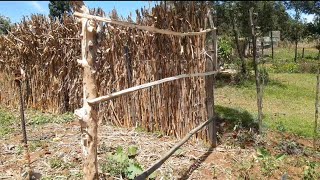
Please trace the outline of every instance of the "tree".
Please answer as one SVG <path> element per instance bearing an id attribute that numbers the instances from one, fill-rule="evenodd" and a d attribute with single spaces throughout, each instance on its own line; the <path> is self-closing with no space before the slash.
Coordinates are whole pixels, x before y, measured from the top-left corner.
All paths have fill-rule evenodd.
<path id="1" fill-rule="evenodd" d="M 48 4 L 50 12 L 49 16 L 50 16 L 56 19 L 57 17 L 61 22 L 62 16 L 63 18 L 64 13 L 66 13 L 70 15 L 72 12 L 72 10 L 71 5 L 69 1 L 50 1 L 49 6 Z"/>
<path id="2" fill-rule="evenodd" d="M 294 19 L 291 23 L 291 30 L 294 32 L 291 32 L 291 41 L 292 39 L 295 43 L 295 56 L 294 61 L 297 62 L 297 46 L 298 42 L 302 37 L 304 30 L 305 26 L 306 25 L 301 22 L 301 13 L 308 13 L 310 14 L 319 12 L 320 11 L 316 8 L 319 8 L 319 3 L 316 1 L 292 1 L 288 2 L 285 2 L 287 9 L 294 9 L 295 13 Z"/>
<path id="3" fill-rule="evenodd" d="M 0 35 L 4 34 L 8 34 L 8 32 L 10 29 L 10 19 L 8 17 L 2 16 L 0 14 Z"/>

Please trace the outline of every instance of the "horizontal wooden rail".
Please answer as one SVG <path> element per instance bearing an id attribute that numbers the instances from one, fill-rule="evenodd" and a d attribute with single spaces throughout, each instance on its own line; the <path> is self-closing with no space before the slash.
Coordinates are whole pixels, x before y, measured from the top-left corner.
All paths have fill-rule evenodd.
<path id="1" fill-rule="evenodd" d="M 133 28 L 135 28 L 148 31 L 151 32 L 169 35 L 182 36 L 191 36 L 202 35 L 216 29 L 209 29 L 203 30 L 199 32 L 187 32 L 185 33 L 177 32 L 169 30 L 159 29 L 154 27 L 148 26 L 137 25 L 137 24 L 127 22 L 115 20 L 108 18 L 101 17 L 92 15 L 85 14 L 77 12 L 74 12 L 74 16 L 85 18 L 92 19 L 109 23 L 119 25 L 128 27 Z"/>
<path id="2" fill-rule="evenodd" d="M 173 147 L 160 159 L 153 165 L 141 174 L 134 179 L 137 180 L 143 180 L 147 178 L 149 176 L 156 170 L 172 155 L 173 155 L 176 150 L 177 150 L 192 137 L 192 136 L 214 120 L 214 117 L 213 117 L 208 120 L 204 122 L 192 130 L 178 143 Z"/>
<path id="3" fill-rule="evenodd" d="M 209 72 L 200 73 L 188 74 L 184 74 L 176 76 L 166 78 L 159 80 L 153 82 L 147 83 L 129 88 L 113 93 L 108 95 L 99 97 L 91 100 L 88 100 L 88 103 L 91 105 L 110 100 L 123 95 L 128 94 L 135 91 L 147 88 L 153 86 L 161 84 L 167 82 L 184 78 L 193 77 L 205 76 L 212 75 L 217 73 L 217 71 L 211 71 Z"/>

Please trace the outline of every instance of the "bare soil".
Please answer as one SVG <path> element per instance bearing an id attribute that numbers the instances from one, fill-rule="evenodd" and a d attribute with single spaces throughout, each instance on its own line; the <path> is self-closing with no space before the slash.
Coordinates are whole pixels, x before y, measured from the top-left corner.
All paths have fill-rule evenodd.
<path id="1" fill-rule="evenodd" d="M 222 143 L 215 149 L 209 147 L 201 141 L 191 141 L 184 145 L 179 152 L 172 157 L 157 170 L 157 179 L 255 179 L 280 179 L 283 175 L 287 174 L 288 179 L 302 179 L 308 166 L 307 161 L 320 163 L 320 153 L 315 151 L 287 155 L 269 175 L 264 174 L 262 170 L 263 167 L 257 157 L 257 153 L 256 149 L 252 143 L 246 143 L 244 149 L 234 143 L 234 135 L 231 133 L 225 133 L 221 139 Z M 47 124 L 39 126 L 28 127 L 29 148 L 31 152 L 31 165 L 38 179 L 82 179 L 82 165 L 79 124 L 73 122 L 65 124 Z M 122 179 L 119 177 L 112 177 L 107 173 L 102 174 L 101 167 L 106 161 L 107 154 L 114 151 L 118 146 L 127 147 L 131 145 L 137 146 L 139 150 L 136 159 L 145 169 L 151 165 L 173 146 L 178 140 L 173 137 L 163 136 L 159 133 L 155 134 L 144 132 L 138 132 L 134 129 L 122 128 L 104 125 L 99 128 L 99 141 L 98 156 L 101 174 L 101 179 Z M 22 143 L 22 136 L 17 125 L 15 132 L 0 139 L 1 148 L 0 163 L 0 179 L 21 179 L 20 177 L 26 174 L 26 165 Z M 294 141 L 301 147 L 306 150 L 312 148 L 312 141 L 286 134 L 284 135 L 274 132 L 268 132 L 265 138 L 265 146 L 274 156 L 282 152 L 276 148 L 281 140 Z M 320 172 L 319 166 L 314 172 Z"/>

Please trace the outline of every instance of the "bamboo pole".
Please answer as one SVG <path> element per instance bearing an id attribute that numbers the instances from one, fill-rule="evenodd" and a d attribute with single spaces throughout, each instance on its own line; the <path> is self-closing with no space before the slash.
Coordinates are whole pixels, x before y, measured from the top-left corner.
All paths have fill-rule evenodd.
<path id="1" fill-rule="evenodd" d="M 95 104 L 109 100 L 116 98 L 120 96 L 128 94 L 138 90 L 144 89 L 150 87 L 175 80 L 182 79 L 182 78 L 195 77 L 200 76 L 198 77 L 211 75 L 217 73 L 217 71 L 209 71 L 211 72 L 200 73 L 188 74 L 184 74 L 176 76 L 166 78 L 159 80 L 153 82 L 147 83 L 129 88 L 113 93 L 105 96 L 103 96 L 89 100 L 88 101 L 89 104 L 91 105 Z"/>
<path id="2" fill-rule="evenodd" d="M 95 68 L 96 58 L 96 54 L 97 48 L 95 43 L 96 41 L 96 24 L 95 22 L 84 17 L 81 18 L 82 28 L 82 32 L 81 49 L 82 59 L 77 61 L 82 65 L 83 69 L 83 106 L 80 111 L 76 109 L 75 113 L 78 117 L 80 121 L 82 135 L 81 136 L 81 141 L 84 159 L 83 169 L 84 173 L 84 179 L 89 180 L 98 179 L 97 145 L 98 141 L 97 135 L 98 121 L 97 114 L 97 110 L 98 106 L 93 106 L 88 103 L 88 99 L 93 99 L 97 97 L 97 89 Z M 78 2 L 80 6 L 80 10 L 85 14 L 89 14 L 89 10 L 82 1 Z"/>
<path id="3" fill-rule="evenodd" d="M 178 143 L 173 147 L 160 159 L 153 165 L 146 170 L 141 174 L 134 179 L 137 180 L 143 180 L 145 179 L 161 166 L 171 155 L 173 155 L 176 150 L 177 150 L 185 143 L 196 133 L 213 121 L 216 119 L 214 118 L 213 117 L 208 120 L 204 122 L 192 130 Z"/>
<path id="4" fill-rule="evenodd" d="M 187 33 L 176 32 L 169 30 L 160 29 L 153 27 L 149 26 L 145 26 L 139 25 L 132 23 L 120 21 L 102 17 L 86 14 L 78 12 L 74 12 L 74 16 L 89 19 L 106 22 L 109 23 L 123 26 L 132 28 L 136 28 L 141 30 L 145 30 L 150 32 L 164 34 L 169 35 L 182 36 L 192 36 L 201 35 L 211 31 L 215 29 L 209 29 L 203 30 L 199 32 L 185 32 Z"/>

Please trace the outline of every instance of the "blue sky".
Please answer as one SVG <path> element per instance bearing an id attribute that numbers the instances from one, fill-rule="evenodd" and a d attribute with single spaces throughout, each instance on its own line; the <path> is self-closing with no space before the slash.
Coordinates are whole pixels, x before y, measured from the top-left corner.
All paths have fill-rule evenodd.
<path id="1" fill-rule="evenodd" d="M 47 15 L 49 14 L 49 9 L 48 7 L 49 1 L 0 1 L 0 15 L 5 15 L 3 16 L 9 17 L 12 23 L 20 22 L 21 18 L 24 16 L 28 16 L 33 13 L 39 13 Z M 95 8 L 100 7 L 107 13 L 111 12 L 114 7 L 120 16 L 127 17 L 131 11 L 135 21 L 135 10 L 144 7 L 148 8 L 154 6 L 155 2 L 143 1 L 84 1 L 86 5 L 90 8 Z M 303 14 L 301 18 L 306 18 L 306 21 L 309 22 L 313 20 L 314 15 L 309 15 Z M 294 14 L 293 11 L 289 11 L 290 16 Z"/>
<path id="2" fill-rule="evenodd" d="M 23 16 L 28 16 L 33 13 L 39 13 L 47 15 L 49 14 L 49 9 L 48 7 L 49 1 L 0 1 L 0 15 L 4 16 L 9 17 L 12 23 L 20 22 Z M 135 20 L 136 15 L 134 10 L 139 9 L 145 6 L 146 8 L 153 7 L 155 3 L 147 1 L 83 1 L 90 8 L 94 8 L 101 7 L 107 14 L 112 11 L 114 7 L 117 11 L 119 16 L 127 17 L 131 11 L 133 16 L 133 20 Z"/>

